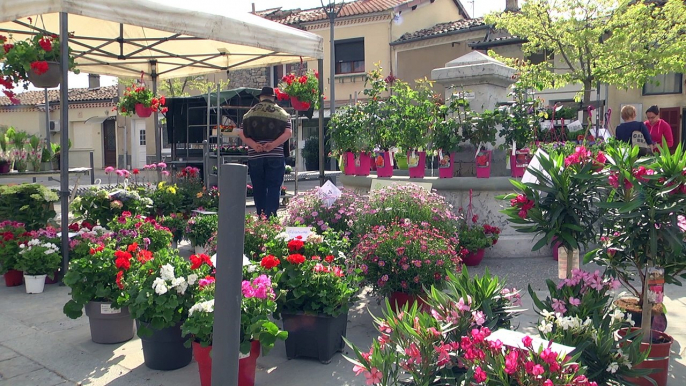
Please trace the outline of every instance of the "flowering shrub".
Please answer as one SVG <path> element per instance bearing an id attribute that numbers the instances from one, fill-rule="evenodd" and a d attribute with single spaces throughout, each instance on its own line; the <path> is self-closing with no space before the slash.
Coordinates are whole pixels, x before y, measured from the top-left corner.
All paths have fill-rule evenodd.
<path id="1" fill-rule="evenodd" d="M 72 258 L 69 263 L 69 269 L 63 279 L 64 283 L 71 288 L 71 299 L 63 306 L 63 311 L 68 317 L 75 319 L 81 316 L 83 307 L 90 301 L 111 302 L 115 300 L 121 291 L 121 278 L 118 274 L 120 268 L 130 263 L 122 261 L 122 254 L 131 252 L 116 251 L 110 247 L 105 248 L 103 244 L 88 247 L 89 241 L 83 241 L 76 247 L 89 248 L 85 255 Z M 136 245 L 129 251 L 136 251 Z"/>
<path id="2" fill-rule="evenodd" d="M 23 41 L 11 41 L 5 36 L 0 35 L 0 44 L 2 44 L 4 49 L 0 49 L 0 60 L 4 61 L 3 67 L 0 71 L 0 84 L 4 89 L 3 93 L 15 104 L 19 103 L 12 90 L 15 84 L 21 84 L 24 89 L 28 89 L 28 77 L 30 72 L 40 75 L 48 71 L 50 65 L 46 62 L 60 62 L 60 44 L 59 37 L 56 35 L 37 34 Z M 69 70 L 78 74 L 79 70 L 75 68 L 74 57 L 70 54 L 68 60 Z"/>
<path id="3" fill-rule="evenodd" d="M 5 274 L 8 270 L 18 269 L 17 264 L 19 253 L 19 238 L 25 231 L 24 224 L 16 221 L 7 220 L 0 222 L 0 273 Z"/>
<path id="4" fill-rule="evenodd" d="M 114 304 L 119 307 L 128 306 L 132 317 L 142 322 L 139 331 L 139 335 L 147 333 L 143 323 L 148 324 L 154 329 L 160 329 L 173 326 L 185 319 L 188 315 L 188 311 L 193 305 L 193 294 L 199 284 L 199 279 L 207 276 L 213 268 L 210 260 L 207 256 L 199 260 L 200 264 L 195 264 L 195 270 L 191 266 L 191 262 L 179 256 L 177 252 L 169 249 L 163 249 L 154 253 L 140 249 L 134 243 L 124 252 L 122 250 L 115 263 L 120 272 L 117 276 L 117 283 L 122 290 Z M 198 259 L 198 256 L 191 256 L 191 260 Z"/>
<path id="5" fill-rule="evenodd" d="M 250 352 L 251 341 L 258 340 L 265 355 L 273 347 L 277 339 L 286 340 L 288 332 L 280 331 L 277 325 L 270 320 L 269 316 L 276 311 L 275 295 L 271 279 L 266 275 L 260 275 L 251 280 L 243 280 L 242 285 L 241 320 L 241 337 L 240 348 L 242 355 Z M 204 347 L 211 346 L 213 338 L 215 283 L 210 283 L 201 288 L 196 304 L 189 309 L 188 318 L 182 326 L 183 335 L 190 335 L 190 339 L 199 343 Z"/>
<path id="6" fill-rule="evenodd" d="M 280 85 L 279 88 L 280 93 L 286 94 L 287 96 L 296 98 L 302 103 L 306 104 L 307 108 L 314 107 L 316 108 L 319 94 L 319 75 L 317 71 L 308 71 L 305 75 L 297 76 L 293 73 L 284 76 Z M 284 99 L 282 96 L 280 99 Z"/>
<path id="7" fill-rule="evenodd" d="M 186 237 L 191 241 L 194 246 L 205 246 L 213 235 L 217 232 L 218 226 L 218 215 L 194 215 L 187 221 L 186 233 Z"/>
<path id="8" fill-rule="evenodd" d="M 129 212 L 125 212 L 109 223 L 109 229 L 113 231 L 115 242 L 117 247 L 124 247 L 134 243 L 141 245 L 145 249 L 154 252 L 169 248 L 172 240 L 173 236 L 169 229 L 157 223 L 155 219 L 138 215 L 134 216 Z"/>
<path id="9" fill-rule="evenodd" d="M 257 260 L 262 254 L 266 252 L 266 245 L 268 241 L 273 240 L 282 232 L 283 228 L 280 224 L 277 217 L 268 218 L 264 215 L 258 216 L 247 214 L 245 222 L 244 255 L 250 259 Z"/>
<path id="10" fill-rule="evenodd" d="M 596 205 L 606 194 L 607 190 L 602 187 L 603 176 L 601 172 L 607 159 L 602 151 L 595 153 L 580 145 L 571 156 L 561 152 L 539 155 L 541 170 L 530 168 L 529 172 L 539 181 L 524 183 L 512 180 L 517 193 L 498 197 L 510 201 L 510 207 L 502 211 L 520 232 L 533 233 L 541 236 L 532 249 L 537 250 L 552 243 L 554 237 L 567 250 L 579 249 L 595 241 L 598 230 L 598 221 L 602 213 Z"/>
<path id="11" fill-rule="evenodd" d="M 359 289 L 358 285 L 360 281 L 357 270 L 347 271 L 345 267 L 340 265 L 342 260 L 324 243 L 324 237 L 316 235 L 304 240 L 300 237 L 289 241 L 287 245 L 288 251 L 276 256 L 271 254 L 264 257 L 260 263 L 261 269 L 269 274 L 273 274 L 280 294 L 277 300 L 277 313 L 292 313 L 303 312 L 308 314 L 325 315 L 335 317 L 348 312 L 349 306 L 354 299 Z"/>
<path id="12" fill-rule="evenodd" d="M 91 187 L 81 195 L 75 198 L 69 206 L 76 218 L 94 224 L 103 226 L 108 223 L 114 218 L 121 216 L 123 212 L 128 212 L 134 215 L 146 215 L 154 202 L 148 197 L 142 197 L 138 191 L 127 189 L 119 189 L 115 190 L 99 189 L 95 187 Z"/>
<path id="13" fill-rule="evenodd" d="M 180 242 L 183 238 L 188 219 L 181 213 L 172 213 L 162 217 L 158 217 L 157 220 L 160 226 L 164 227 L 169 229 L 173 236 L 172 240 L 175 242 Z"/>
<path id="14" fill-rule="evenodd" d="M 54 244 L 43 240 L 39 238 L 34 238 L 25 243 L 19 244 L 19 256 L 15 266 L 27 275 L 39 275 L 46 274 L 53 279 L 55 272 L 59 267 L 62 260 L 59 248 Z"/>
<path id="15" fill-rule="evenodd" d="M 27 230 L 33 230 L 44 228 L 56 215 L 52 204 L 59 200 L 58 195 L 52 190 L 40 184 L 32 184 L 8 185 L 0 185 L 0 219 L 5 220 L 9 220 L 21 222 Z"/>
<path id="16" fill-rule="evenodd" d="M 350 232 L 357 219 L 357 214 L 356 203 L 361 200 L 361 197 L 353 191 L 348 189 L 341 189 L 341 196 L 332 204 L 328 206 L 324 199 L 323 193 L 319 187 L 308 191 L 302 192 L 297 195 L 290 200 L 286 209 L 286 215 L 283 221 L 284 225 L 289 226 L 310 226 L 315 228 L 320 231 L 324 231 L 330 228 L 339 232 Z"/>
<path id="17" fill-rule="evenodd" d="M 457 231 L 458 217 L 451 212 L 452 206 L 441 196 L 434 191 L 428 192 L 420 186 L 412 184 L 405 185 L 393 185 L 370 192 L 369 202 L 358 205 L 359 210 L 358 219 L 354 221 L 354 228 L 357 235 L 361 236 L 370 231 L 373 227 L 383 225 L 387 226 L 394 222 L 407 219 L 414 223 L 419 224 L 425 222 L 437 229 L 444 237 L 453 237 Z"/>
<path id="18" fill-rule="evenodd" d="M 460 256 L 453 247 L 458 244 L 457 238 L 445 238 L 438 229 L 432 227 L 427 223 L 419 224 L 407 220 L 387 226 L 375 226 L 370 233 L 364 235 L 351 254 L 359 259 L 360 267 L 366 282 L 373 286 L 374 290 L 381 295 L 389 295 L 394 292 L 402 292 L 410 294 L 423 294 L 423 286 L 430 286 L 434 285 L 440 288 L 446 278 L 446 271 L 455 271 L 460 269 Z"/>
<path id="19" fill-rule="evenodd" d="M 497 243 L 501 231 L 498 227 L 487 224 L 478 224 L 478 215 L 472 215 L 471 218 L 466 218 L 470 216 L 461 216 L 459 223 L 458 231 L 460 247 L 466 250 L 467 253 L 474 253 L 480 250 L 489 248 Z M 462 211 L 460 207 L 460 213 Z"/>
<path id="20" fill-rule="evenodd" d="M 70 262 L 82 258 L 88 258 L 92 249 L 102 246 L 103 247 L 110 244 L 112 240 L 112 233 L 99 226 L 94 226 L 91 231 L 86 227 L 82 228 L 76 232 L 78 233 L 69 239 L 70 256 Z"/>
<path id="21" fill-rule="evenodd" d="M 174 184 L 167 184 L 165 181 L 158 183 L 157 188 L 152 192 L 151 197 L 153 203 L 152 212 L 158 216 L 165 216 L 177 212 L 181 210 L 183 198 L 177 191 L 177 186 Z"/>
<path id="22" fill-rule="evenodd" d="M 194 203 L 194 206 L 199 209 L 209 211 L 217 211 L 219 206 L 219 190 L 215 185 L 208 190 L 203 186 L 202 190 L 196 194 L 196 199 Z"/>
<path id="23" fill-rule="evenodd" d="M 636 339 L 637 333 L 633 333 L 617 338 L 619 329 L 631 327 L 634 323 L 630 318 L 626 319 L 624 313 L 612 306 L 612 291 L 617 289 L 620 285 L 618 281 L 602 275 L 597 271 L 593 273 L 574 270 L 570 279 L 561 280 L 557 287 L 551 279 L 547 281 L 549 296 L 542 302 L 529 285 L 529 290 L 538 314 L 542 317 L 538 327 L 542 337 L 547 340 L 576 348 L 580 354 L 579 359 L 580 363 L 588 368 L 587 376 L 602 385 L 609 384 L 624 384 L 623 377 L 636 377 L 648 374 L 643 370 L 637 370 L 633 368 L 646 359 L 646 354 L 640 352 L 640 339 Z"/>
<path id="24" fill-rule="evenodd" d="M 144 107 L 152 109 L 153 112 L 158 111 L 164 114 L 168 111 L 168 108 L 163 106 L 166 104 L 166 100 L 164 96 L 157 96 L 152 93 L 152 91 L 144 86 L 139 86 L 135 87 L 126 87 L 123 96 L 117 106 L 117 108 L 122 116 L 132 116 L 135 111 L 135 106 L 141 103 Z"/>

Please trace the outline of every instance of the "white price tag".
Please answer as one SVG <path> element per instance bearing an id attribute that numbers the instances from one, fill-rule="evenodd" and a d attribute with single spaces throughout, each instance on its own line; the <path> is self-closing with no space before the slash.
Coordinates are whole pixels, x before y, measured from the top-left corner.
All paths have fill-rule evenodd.
<path id="1" fill-rule="evenodd" d="M 121 313 L 121 309 L 113 309 L 111 306 L 111 304 L 101 304 L 100 309 L 101 307 L 101 314 L 107 315 L 114 314 L 119 314 Z"/>
<path id="2" fill-rule="evenodd" d="M 313 233 L 310 227 L 286 227 L 286 232 L 289 241 L 301 236 L 302 240 L 307 239 L 308 236 Z"/>
<path id="3" fill-rule="evenodd" d="M 575 120 L 575 121 L 568 124 L 567 127 L 570 132 L 574 131 L 578 131 L 583 129 L 583 127 L 580 121 L 579 120 Z"/>

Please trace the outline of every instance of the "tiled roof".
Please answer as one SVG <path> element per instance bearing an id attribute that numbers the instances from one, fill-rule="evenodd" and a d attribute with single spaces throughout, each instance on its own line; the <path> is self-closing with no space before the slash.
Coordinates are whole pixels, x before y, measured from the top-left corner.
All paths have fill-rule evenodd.
<path id="1" fill-rule="evenodd" d="M 505 45 L 522 43 L 526 42 L 526 39 L 511 35 L 504 35 L 506 36 L 488 37 L 481 41 L 474 42 L 469 44 L 470 47 L 478 49 L 488 48 L 491 47 Z"/>
<path id="2" fill-rule="evenodd" d="M 118 95 L 118 89 L 116 85 L 97 88 L 99 89 L 77 88 L 69 89 L 69 102 L 104 101 L 111 100 Z M 17 94 L 17 98 L 21 101 L 20 105 L 36 105 L 45 104 L 44 91 L 40 90 L 38 91 L 28 91 Z M 51 103 L 59 101 L 59 90 L 48 90 L 48 98 Z M 0 98 L 0 106 L 8 106 L 12 104 L 8 98 L 4 96 Z"/>
<path id="3" fill-rule="evenodd" d="M 328 17 L 321 7 L 308 9 L 303 10 L 299 9 L 285 10 L 281 8 L 274 8 L 255 12 L 256 15 L 287 25 L 297 25 L 304 23 L 318 21 L 327 19 Z M 357 16 L 382 12 L 393 9 L 402 5 L 414 2 L 421 2 L 417 0 L 357 0 L 345 3 L 338 17 L 348 17 Z"/>
<path id="4" fill-rule="evenodd" d="M 437 24 L 429 28 L 405 34 L 395 41 L 391 43 L 391 45 L 404 43 L 406 42 L 426 39 L 438 37 L 460 32 L 465 32 L 476 27 L 488 28 L 483 19 L 484 18 L 477 18 L 475 19 L 465 19 L 449 22 Z"/>

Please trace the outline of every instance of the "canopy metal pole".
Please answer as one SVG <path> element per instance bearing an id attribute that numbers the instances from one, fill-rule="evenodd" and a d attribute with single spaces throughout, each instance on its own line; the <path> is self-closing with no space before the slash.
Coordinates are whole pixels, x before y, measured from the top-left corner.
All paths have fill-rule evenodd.
<path id="1" fill-rule="evenodd" d="M 51 142 L 50 134 L 50 121 L 49 100 L 49 96 L 48 89 L 46 88 L 44 89 L 45 107 L 46 111 L 45 112 L 45 117 L 46 127 L 45 131 L 46 137 L 46 146 L 50 146 Z M 44 162 L 46 162 L 45 159 Z"/>
<path id="2" fill-rule="evenodd" d="M 216 283 L 213 334 L 213 362 L 220 364 L 212 367 L 212 385 L 217 386 L 238 386 L 239 349 L 240 345 L 240 320 L 241 306 L 241 291 L 245 222 L 246 191 L 247 179 L 247 166 L 240 164 L 231 163 L 219 166 L 222 170 L 219 186 L 220 190 L 218 244 L 216 263 Z"/>
<path id="3" fill-rule="evenodd" d="M 295 162 L 296 168 L 295 166 L 294 183 L 294 192 L 297 196 L 298 192 L 298 168 L 299 162 L 298 164 L 299 159 L 298 155 L 299 151 L 299 136 L 302 131 L 300 126 L 301 122 L 300 117 L 296 110 L 295 127 L 294 133 L 295 133 L 294 139 L 296 151 L 295 154 Z"/>
<path id="4" fill-rule="evenodd" d="M 68 22 L 68 14 L 64 12 L 60 12 L 60 54 L 61 74 L 60 97 L 60 119 L 62 128 L 60 137 L 60 185 L 61 207 L 61 237 L 62 259 L 62 275 L 67 273 L 69 261 L 69 198 L 70 194 L 69 189 L 69 138 L 68 93 L 69 54 L 68 45 L 69 41 Z"/>
<path id="5" fill-rule="evenodd" d="M 319 88 L 319 131 L 318 129 L 319 137 L 319 178 L 320 186 L 323 186 L 325 182 L 324 163 L 324 152 L 325 148 L 324 133 L 324 115 L 323 98 L 324 86 L 321 80 L 323 79 L 324 67 L 323 59 L 318 59 L 318 70 L 320 75 Z M 330 110 L 333 112 L 334 101 L 330 100 Z M 333 79 L 334 74 L 333 71 L 330 75 Z M 333 80 L 331 84 L 333 88 Z"/>
<path id="6" fill-rule="evenodd" d="M 158 163 L 162 161 L 162 131 L 159 125 L 159 114 L 157 110 L 155 110 L 153 115 L 154 125 L 155 140 L 156 152 L 156 159 Z M 157 67 L 157 61 L 155 60 L 150 61 L 151 67 L 152 89 L 153 95 L 157 96 L 157 84 L 158 80 Z M 145 164 L 148 164 L 147 158 Z M 146 144 L 147 147 L 147 141 Z"/>

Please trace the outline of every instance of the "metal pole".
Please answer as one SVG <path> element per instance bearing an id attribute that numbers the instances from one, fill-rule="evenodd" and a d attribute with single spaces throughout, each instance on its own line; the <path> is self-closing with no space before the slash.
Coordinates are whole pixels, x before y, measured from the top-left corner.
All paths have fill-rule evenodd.
<path id="1" fill-rule="evenodd" d="M 159 114 L 156 109 L 153 114 L 153 121 L 154 126 L 156 153 L 156 159 L 158 163 L 162 161 L 162 132 L 158 122 L 159 122 Z M 153 95 L 157 95 L 157 84 L 158 80 L 157 69 L 157 62 L 153 60 L 149 63 L 151 63 L 151 67 L 152 89 Z M 147 159 L 145 163 L 147 165 Z"/>
<path id="2" fill-rule="evenodd" d="M 128 117 L 124 116 L 124 152 L 123 169 L 127 168 L 128 148 L 128 133 L 127 118 Z M 132 119 L 132 123 L 133 125 L 133 121 Z"/>
<path id="3" fill-rule="evenodd" d="M 206 133 L 208 145 L 207 145 L 209 150 L 209 139 L 211 132 L 210 124 L 211 118 L 211 96 L 212 86 L 208 86 L 206 102 L 207 102 L 207 116 Z M 209 190 L 208 180 L 209 182 L 209 158 L 210 152 L 208 151 L 205 158 L 204 163 L 204 167 L 205 185 Z M 219 163 L 220 151 L 217 154 L 217 182 L 219 185 L 219 176 L 220 172 L 219 169 L 220 161 Z"/>
<path id="4" fill-rule="evenodd" d="M 68 14 L 64 12 L 60 12 L 60 50 L 61 74 L 60 97 L 60 119 L 62 128 L 60 137 L 60 185 L 61 207 L 61 237 L 62 259 L 62 275 L 67 273 L 69 261 L 69 198 L 70 194 L 69 189 L 69 127 L 68 104 L 68 86 L 69 56 L 68 45 L 69 41 L 68 20 Z"/>
<path id="5" fill-rule="evenodd" d="M 49 95 L 48 90 L 46 87 L 44 90 L 45 106 L 46 110 L 45 115 L 46 128 L 45 130 L 46 138 L 46 142 L 47 146 L 50 146 L 51 142 L 50 134 L 50 121 L 49 100 Z"/>
<path id="6" fill-rule="evenodd" d="M 323 92 L 324 86 L 322 81 L 324 68 L 323 59 L 318 59 L 318 68 L 320 76 L 319 89 L 320 93 L 319 100 L 319 127 L 318 131 L 319 135 L 319 178 L 320 186 L 323 186 L 325 182 L 324 163 L 324 119 L 323 96 Z M 332 105 L 333 107 L 333 101 L 331 101 Z M 331 75 L 333 78 L 333 73 Z"/>
<path id="7" fill-rule="evenodd" d="M 217 386 L 238 386 L 238 372 L 240 337 L 240 319 L 241 307 L 241 289 L 245 223 L 246 188 L 247 182 L 247 166 L 239 164 L 219 165 L 222 169 L 222 177 L 219 182 L 220 193 L 219 216 L 218 243 L 216 271 L 215 309 L 212 360 L 220 365 L 212 367 L 212 385 Z"/>
<path id="8" fill-rule="evenodd" d="M 298 158 L 299 150 L 299 141 L 298 141 L 301 130 L 300 125 L 301 120 L 299 116 L 296 111 L 296 115 L 295 124 L 296 122 L 294 133 L 295 131 L 295 146 L 296 150 L 295 157 L 295 165 L 296 165 L 294 177 L 294 193 L 297 194 L 298 192 L 298 167 L 297 169 L 298 164 L 299 156 Z"/>
<path id="9" fill-rule="evenodd" d="M 217 96 L 216 100 L 217 116 L 217 120 L 216 124 L 217 128 L 217 146 L 220 146 L 221 128 L 222 120 L 221 115 L 220 102 L 220 98 L 221 84 L 217 82 L 216 88 L 217 86 Z M 220 152 L 217 157 L 217 171 L 218 185 L 219 183 L 219 179 L 221 175 L 220 167 L 222 164 L 220 156 Z M 209 177 L 206 184 L 208 189 L 210 188 L 209 183 Z M 209 175 L 209 170 L 207 171 L 208 175 Z M 209 135 L 208 138 L 208 143 L 209 141 Z"/>
<path id="10" fill-rule="evenodd" d="M 95 152 L 91 151 L 89 153 L 89 161 L 90 169 L 89 173 L 90 177 L 90 181 L 91 185 L 94 185 L 95 184 L 94 165 L 94 153 Z"/>

